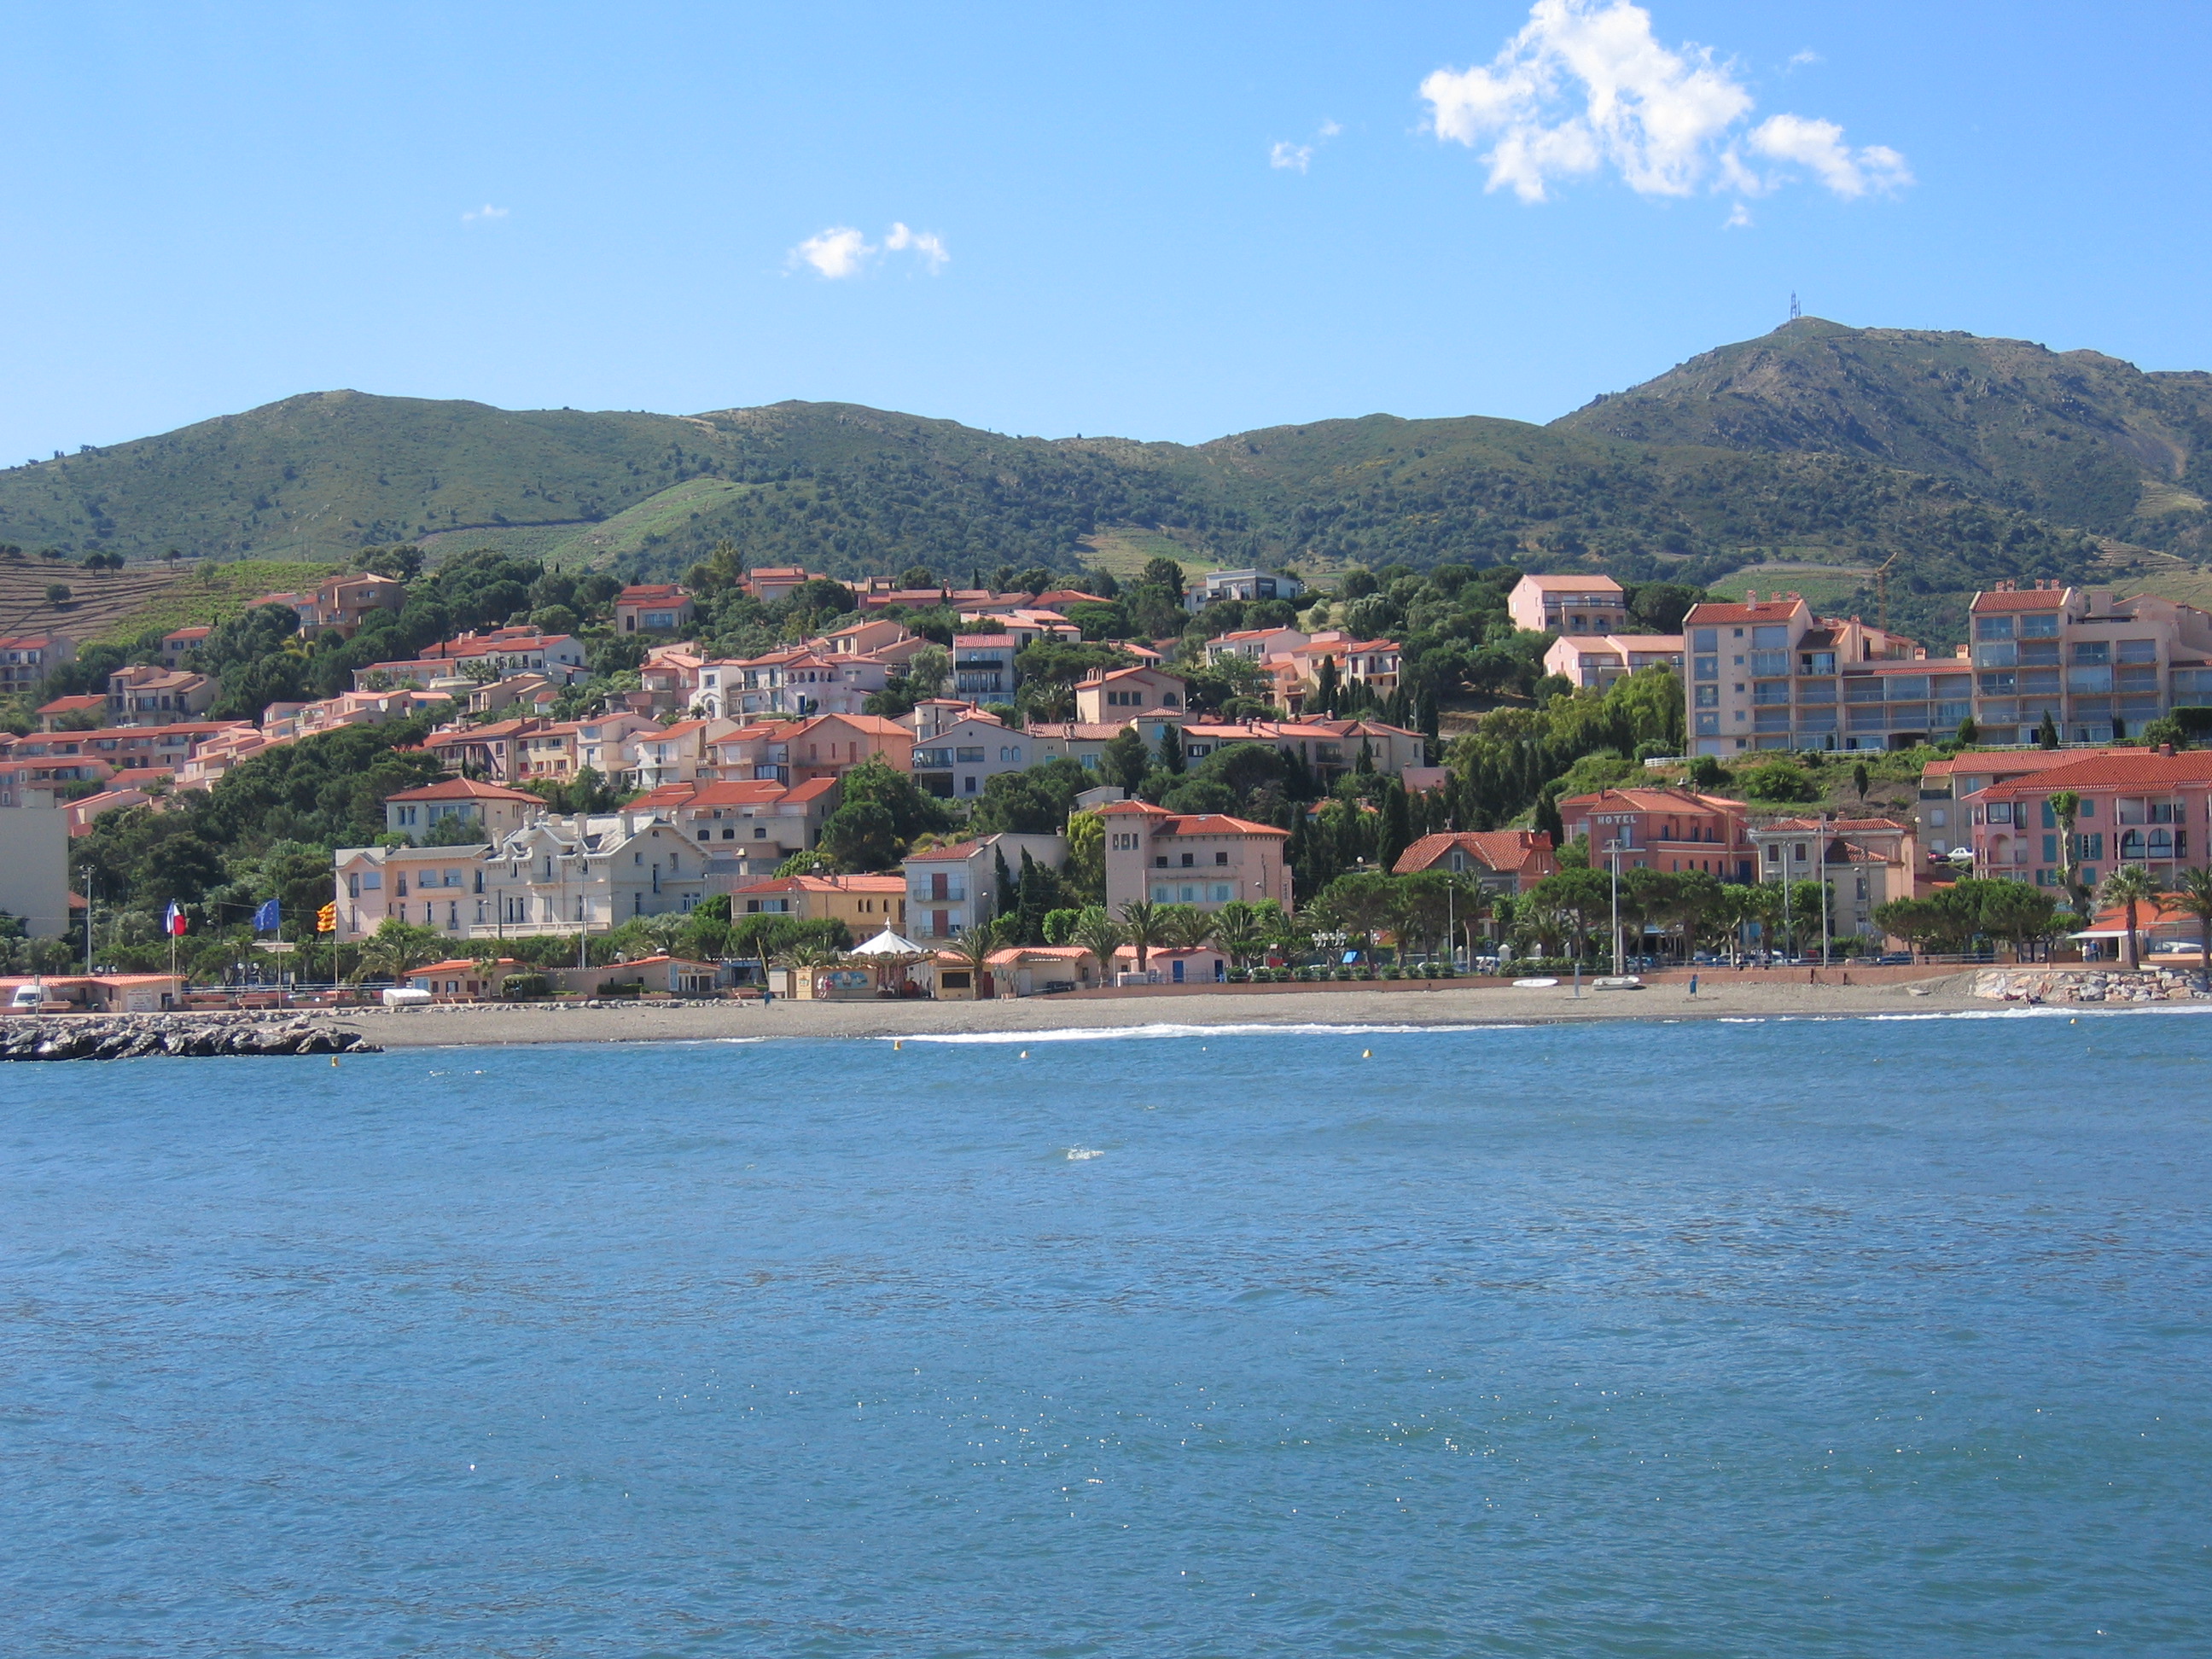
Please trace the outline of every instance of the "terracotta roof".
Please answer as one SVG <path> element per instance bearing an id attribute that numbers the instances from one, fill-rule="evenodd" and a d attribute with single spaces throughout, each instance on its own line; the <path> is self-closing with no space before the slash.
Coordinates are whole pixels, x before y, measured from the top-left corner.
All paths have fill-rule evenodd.
<path id="1" fill-rule="evenodd" d="M 1684 619 L 1685 629 L 1698 625 L 1783 622 L 1795 612 L 1807 608 L 1802 599 L 1759 601 L 1742 604 L 1701 604 L 1692 608 Z"/>
<path id="2" fill-rule="evenodd" d="M 1023 959 L 1040 957 L 1050 960 L 1078 961 L 1093 957 L 1093 953 L 1085 947 L 1075 945 L 1022 945 L 1009 947 L 993 953 L 985 960 L 989 966 L 1017 966 Z"/>
<path id="3" fill-rule="evenodd" d="M 1529 861 L 1551 854 L 1553 850 L 1548 833 L 1524 830 L 1440 833 L 1422 836 L 1407 848 L 1392 868 L 1395 874 L 1431 869 L 1455 848 L 1470 854 L 1494 871 L 1521 871 Z"/>
<path id="4" fill-rule="evenodd" d="M 2000 752 L 1963 753 L 1931 762 L 1923 768 L 1923 777 L 1948 778 L 1962 774 L 1990 773 L 1994 775 L 2007 773 L 2023 774 L 2036 773 L 2108 755 L 2130 755 L 2141 751 L 2105 749 L 2087 750 L 2031 750 Z"/>
<path id="5" fill-rule="evenodd" d="M 1970 606 L 1971 612 L 1984 613 L 2057 610 L 2063 608 L 2069 588 L 2047 589 L 2014 591 L 1984 591 L 1977 593 Z"/>
<path id="6" fill-rule="evenodd" d="M 407 970 L 406 977 L 448 972 L 475 971 L 481 966 L 477 960 L 455 958 L 440 962 Z M 502 957 L 497 959 L 497 966 L 502 968 L 520 966 L 519 959 Z"/>
<path id="7" fill-rule="evenodd" d="M 1909 826 L 1886 817 L 1829 820 L 1825 826 L 1818 819 L 1804 817 L 1784 817 L 1758 827 L 1761 830 L 1819 832 L 1823 827 L 1831 834 L 1842 835 L 1905 831 Z"/>
<path id="8" fill-rule="evenodd" d="M 766 879 L 734 888 L 733 895 L 791 892 L 889 894 L 902 893 L 905 890 L 905 878 L 896 875 L 856 875 L 831 878 L 809 875 Z"/>
<path id="9" fill-rule="evenodd" d="M 1025 728 L 1031 737 L 1056 738 L 1065 741 L 1093 741 L 1109 740 L 1129 728 L 1128 723 L 1096 722 L 1034 722 Z"/>
<path id="10" fill-rule="evenodd" d="M 903 862 L 908 863 L 940 860 L 953 861 L 963 860 L 975 855 L 982 847 L 981 841 L 970 840 L 908 854 Z"/>
<path id="11" fill-rule="evenodd" d="M 456 779 L 393 793 L 386 799 L 414 802 L 455 799 L 496 799 L 522 802 L 543 807 L 546 804 L 544 799 L 535 794 L 470 779 Z"/>
<path id="12" fill-rule="evenodd" d="M 684 588 L 674 584 L 626 586 L 617 596 L 617 603 L 637 604 L 688 599 L 690 596 Z"/>
<path id="13" fill-rule="evenodd" d="M 2044 796 L 2067 790 L 2127 787 L 2164 788 L 2212 783 L 2212 752 L 2195 750 L 2168 756 L 2146 750 L 2128 753 L 2110 753 L 2040 772 L 2010 782 L 1996 784 L 1980 793 L 1980 799 L 1996 800 Z"/>
<path id="14" fill-rule="evenodd" d="M 1255 835 L 1288 838 L 1286 830 L 1223 814 L 1177 814 L 1138 799 L 1106 804 L 1097 810 L 1099 817 L 1141 817 L 1152 821 L 1147 833 L 1156 836 L 1182 836 Z"/>
<path id="15" fill-rule="evenodd" d="M 1592 812 L 1613 810 L 1685 812 L 1713 811 L 1741 815 L 1746 809 L 1741 802 L 1680 789 L 1633 788 L 1609 789 L 1557 802 L 1558 809 L 1564 814 L 1571 808 L 1583 807 Z"/>
<path id="16" fill-rule="evenodd" d="M 1546 592 L 1579 592 L 1620 595 L 1624 592 L 1619 583 L 1608 576 L 1566 574 L 1529 574 L 1522 576 L 1522 580 Z"/>

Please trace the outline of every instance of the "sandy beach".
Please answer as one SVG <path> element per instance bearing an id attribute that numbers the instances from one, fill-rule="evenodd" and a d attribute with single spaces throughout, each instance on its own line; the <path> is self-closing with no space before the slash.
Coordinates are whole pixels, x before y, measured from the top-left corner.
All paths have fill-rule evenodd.
<path id="1" fill-rule="evenodd" d="M 1058 1031 L 1164 1025 L 1213 1027 L 1315 1025 L 1443 1026 L 1595 1021 L 1846 1017 L 1996 1010 L 2002 1006 L 1971 995 L 1971 973 L 1912 981 L 1850 986 L 1708 979 L 1692 1000 L 1686 984 L 1660 983 L 1638 990 L 1526 990 L 1499 987 L 1374 988 L 1350 985 L 1322 989 L 1163 992 L 965 1002 L 909 1001 L 731 1003 L 695 1006 L 572 1007 L 457 1004 L 398 1011 L 354 1010 L 337 1017 L 386 1048 L 514 1043 L 699 1041 L 741 1037 L 861 1038 Z"/>

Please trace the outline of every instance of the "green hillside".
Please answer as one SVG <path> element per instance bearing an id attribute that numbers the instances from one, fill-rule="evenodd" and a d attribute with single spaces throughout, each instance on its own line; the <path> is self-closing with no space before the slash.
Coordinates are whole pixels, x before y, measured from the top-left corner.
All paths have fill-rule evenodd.
<path id="1" fill-rule="evenodd" d="M 752 564 L 802 564 L 842 576 L 896 574 L 921 564 L 957 581 L 1005 568 L 1114 568 L 1168 550 L 1190 566 L 1289 563 L 1310 573 L 1446 562 L 1601 569 L 1626 580 L 1787 578 L 1791 564 L 1839 608 L 1875 611 L 1867 573 L 1887 563 L 1892 621 L 1939 644 L 1955 640 L 1972 589 L 2002 577 L 2130 578 L 2149 568 L 2129 546 L 2203 556 L 2206 514 L 2197 494 L 2212 419 L 2212 376 L 2143 374 L 2112 359 L 1966 336 L 1849 330 L 1808 319 L 1759 340 L 1725 348 L 1547 427 L 1483 417 L 1413 421 L 1380 415 L 1252 431 L 1198 446 L 1019 438 L 855 404 L 792 403 L 688 416 L 532 410 L 337 392 L 307 395 L 144 440 L 0 472 L 0 544 L 63 555 L 336 560 L 397 541 L 421 542 L 434 561 L 473 548 L 643 577 L 680 574 L 726 538 Z"/>
<path id="2" fill-rule="evenodd" d="M 1847 454 L 1956 481 L 1996 503 L 2160 550 L 2201 558 L 2212 551 L 2205 501 L 2212 484 L 2212 374 L 2145 373 L 2122 361 L 2087 350 L 2057 353 L 2027 342 L 1950 332 L 1850 328 L 1807 317 L 1762 337 L 1706 352 L 1648 383 L 1597 400 L 1553 424 L 1558 430 L 1666 445 L 1711 445 L 1741 450 Z"/>

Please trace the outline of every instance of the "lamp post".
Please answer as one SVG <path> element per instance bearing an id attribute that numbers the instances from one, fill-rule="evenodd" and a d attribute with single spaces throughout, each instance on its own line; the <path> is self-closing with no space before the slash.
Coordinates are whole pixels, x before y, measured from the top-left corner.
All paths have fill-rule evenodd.
<path id="1" fill-rule="evenodd" d="M 1620 915 L 1620 863 L 1622 842 L 1616 838 L 1607 842 L 1606 847 L 1611 871 L 1611 887 L 1613 973 L 1617 978 L 1623 973 L 1623 946 Z"/>
<path id="2" fill-rule="evenodd" d="M 1826 872 L 1828 848 L 1829 814 L 1824 810 L 1820 817 L 1820 861 L 1816 872 L 1820 883 L 1822 937 L 1821 961 L 1824 968 L 1831 964 L 1831 934 L 1829 895 Z"/>

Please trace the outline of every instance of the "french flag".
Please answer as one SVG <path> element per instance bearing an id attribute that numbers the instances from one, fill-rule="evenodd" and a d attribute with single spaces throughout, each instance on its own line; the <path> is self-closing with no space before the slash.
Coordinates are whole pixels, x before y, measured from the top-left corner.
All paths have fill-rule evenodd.
<path id="1" fill-rule="evenodd" d="M 185 914 L 179 904 L 173 900 L 167 906 L 163 917 L 164 933 L 172 937 L 182 937 L 187 933 L 187 921 Z"/>

